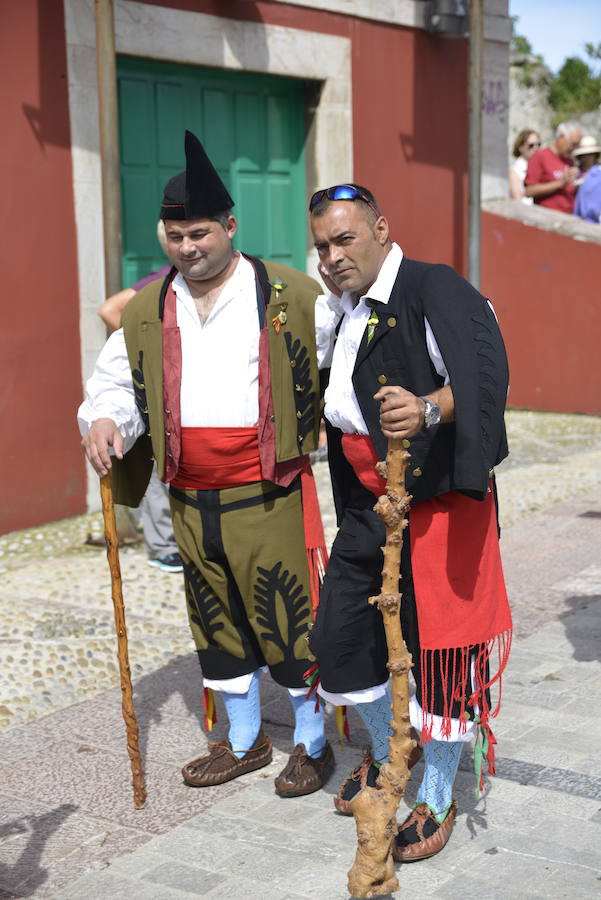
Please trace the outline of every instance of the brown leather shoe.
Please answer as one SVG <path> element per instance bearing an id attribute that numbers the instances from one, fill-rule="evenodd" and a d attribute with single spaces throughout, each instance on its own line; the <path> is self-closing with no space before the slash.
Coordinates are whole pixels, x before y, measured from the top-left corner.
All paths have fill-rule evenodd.
<path id="1" fill-rule="evenodd" d="M 327 782 L 333 771 L 335 762 L 331 744 L 327 743 L 318 758 L 309 756 L 303 743 L 296 745 L 285 767 L 275 780 L 276 793 L 282 797 L 293 797 L 300 796 L 317 791 Z"/>
<path id="2" fill-rule="evenodd" d="M 392 854 L 395 860 L 402 862 L 412 862 L 431 857 L 441 851 L 448 841 L 454 826 L 457 812 L 457 804 L 454 800 L 443 823 L 438 823 L 427 804 L 423 803 L 416 806 L 406 820 L 399 828 L 398 833 L 392 846 Z"/>
<path id="3" fill-rule="evenodd" d="M 272 760 L 272 743 L 269 737 L 261 730 L 250 750 L 242 757 L 237 756 L 232 750 L 229 741 L 219 742 L 208 742 L 209 753 L 205 755 L 194 759 L 186 764 L 182 769 L 183 780 L 187 785 L 197 787 L 212 786 L 224 783 L 269 764 Z"/>
<path id="4" fill-rule="evenodd" d="M 365 748 L 362 762 L 350 774 L 341 785 L 334 799 L 334 805 L 341 814 L 351 816 L 352 812 L 350 802 L 355 795 L 366 786 L 374 787 L 379 774 L 379 769 L 374 763 L 370 748 Z M 411 738 L 417 742 L 409 757 L 408 766 L 410 770 L 421 758 L 423 751 L 419 743 L 419 736 L 415 730 L 411 728 Z"/>

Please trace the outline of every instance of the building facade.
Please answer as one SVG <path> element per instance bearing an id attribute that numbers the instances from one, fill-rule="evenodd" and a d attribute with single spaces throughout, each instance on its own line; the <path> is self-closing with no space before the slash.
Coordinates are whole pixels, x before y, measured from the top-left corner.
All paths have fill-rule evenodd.
<path id="1" fill-rule="evenodd" d="M 124 287 L 162 263 L 154 235 L 161 184 L 183 167 L 183 128 L 189 128 L 201 136 L 235 198 L 242 223 L 240 241 L 244 249 L 315 271 L 306 218 L 307 197 L 317 188 L 353 180 L 372 188 L 391 224 L 392 234 L 409 256 L 448 263 L 465 271 L 467 150 L 467 39 L 428 32 L 428 4 L 420 0 L 221 0 L 114 0 L 119 105 Z M 74 514 L 98 503 L 97 479 L 86 473 L 73 414 L 106 332 L 95 310 L 105 295 L 94 0 L 25 0 L 5 7 L 2 35 L 4 74 L 0 87 L 10 122 L 0 150 L 10 231 L 18 238 L 5 244 L 8 312 L 1 359 L 3 410 L 7 424 L 0 439 L 4 464 L 1 532 Z M 507 88 L 510 27 L 507 2 L 486 0 L 485 71 L 482 100 L 484 165 L 482 185 L 484 199 L 506 194 Z"/>

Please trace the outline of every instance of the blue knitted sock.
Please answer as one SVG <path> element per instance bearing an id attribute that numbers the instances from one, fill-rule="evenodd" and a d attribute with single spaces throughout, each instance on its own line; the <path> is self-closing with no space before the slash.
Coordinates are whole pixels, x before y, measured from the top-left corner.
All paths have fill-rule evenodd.
<path id="1" fill-rule="evenodd" d="M 392 715 L 390 707 L 391 703 L 390 695 L 387 687 L 385 694 L 381 698 L 365 703 L 356 703 L 355 709 L 362 719 L 368 730 L 371 738 L 371 751 L 375 762 L 380 765 L 388 761 L 389 753 L 389 746 L 388 739 L 391 733 L 389 725 Z"/>
<path id="2" fill-rule="evenodd" d="M 431 740 L 423 745 L 424 761 L 424 775 L 417 796 L 417 803 L 427 803 L 435 818 L 440 822 L 444 821 L 447 812 L 452 802 L 453 786 L 459 764 L 463 746 L 463 742 L 456 742 Z"/>
<path id="3" fill-rule="evenodd" d="M 324 727 L 324 715 L 322 707 L 316 712 L 314 699 L 307 700 L 304 695 L 294 696 L 289 693 L 290 700 L 294 711 L 295 719 L 294 744 L 303 743 L 309 756 L 318 757 L 324 749 L 326 742 Z"/>
<path id="4" fill-rule="evenodd" d="M 246 693 L 236 694 L 221 692 L 221 697 L 224 703 L 230 724 L 228 737 L 234 753 L 242 758 L 253 745 L 259 733 L 261 726 L 260 681 L 261 671 L 257 670 L 253 674 L 249 689 Z"/>

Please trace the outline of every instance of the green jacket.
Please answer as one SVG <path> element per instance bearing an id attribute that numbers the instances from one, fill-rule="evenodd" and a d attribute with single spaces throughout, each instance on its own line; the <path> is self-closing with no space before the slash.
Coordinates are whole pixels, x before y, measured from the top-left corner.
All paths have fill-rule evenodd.
<path id="1" fill-rule="evenodd" d="M 276 474 L 277 464 L 292 461 L 317 448 L 320 416 L 319 373 L 317 369 L 314 310 L 316 297 L 322 292 L 316 281 L 288 266 L 249 258 L 255 269 L 260 320 L 266 326 L 268 334 L 268 360 L 259 357 L 259 367 L 269 365 L 273 413 L 264 422 L 268 398 L 259 399 L 259 444 L 263 439 L 275 442 Z M 170 428 L 166 428 L 163 398 L 163 338 L 162 317 L 164 297 L 170 280 L 169 275 L 164 281 L 158 280 L 144 287 L 128 304 L 123 313 L 122 323 L 138 408 L 146 426 L 146 432 L 122 460 L 113 460 L 113 490 L 115 502 L 131 506 L 138 506 L 146 490 L 155 459 L 159 474 L 164 477 L 166 456 L 173 440 Z"/>

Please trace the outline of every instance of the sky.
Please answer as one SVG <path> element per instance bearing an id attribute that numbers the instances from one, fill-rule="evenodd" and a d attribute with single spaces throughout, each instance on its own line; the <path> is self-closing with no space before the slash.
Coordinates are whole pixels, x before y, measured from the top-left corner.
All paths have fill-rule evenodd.
<path id="1" fill-rule="evenodd" d="M 566 57 L 576 55 L 588 61 L 583 46 L 586 42 L 601 43 L 601 0 L 510 0 L 510 15 L 519 17 L 517 24 L 517 33 L 526 36 L 532 45 L 534 52 L 542 55 L 547 65 L 553 72 L 557 72 Z"/>

